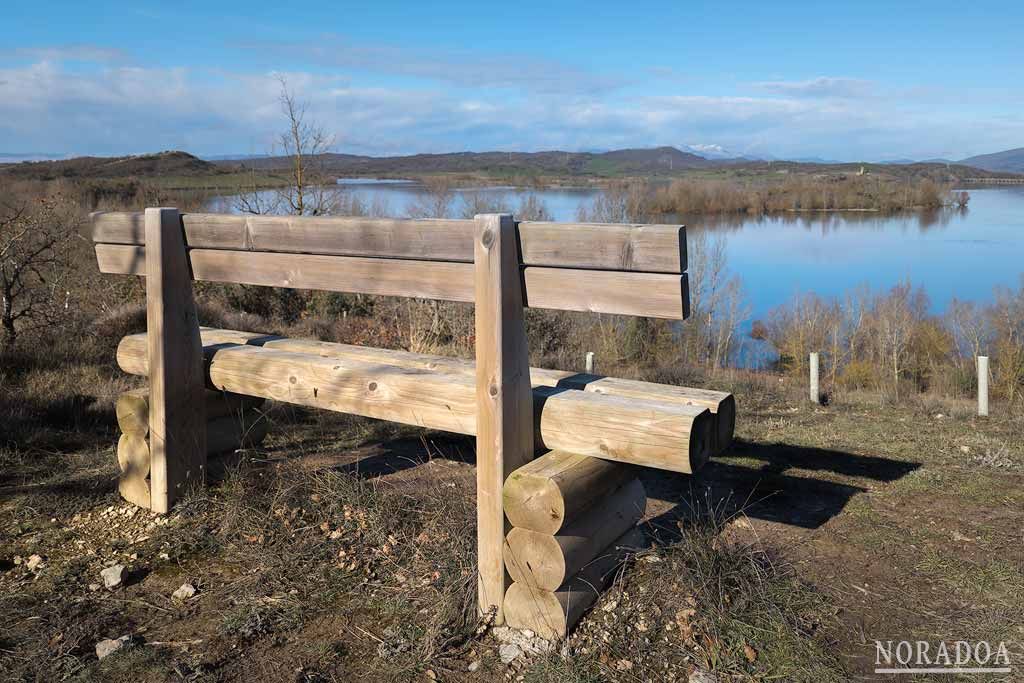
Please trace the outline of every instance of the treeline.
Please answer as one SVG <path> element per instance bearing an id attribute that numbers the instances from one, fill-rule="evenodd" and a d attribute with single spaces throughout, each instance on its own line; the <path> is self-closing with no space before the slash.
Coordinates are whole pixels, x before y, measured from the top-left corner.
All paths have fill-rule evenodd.
<path id="1" fill-rule="evenodd" d="M 865 286 L 840 298 L 824 298 L 814 294 L 800 294 L 788 303 L 771 310 L 765 321 L 754 322 L 752 337 L 769 341 L 779 354 L 776 369 L 804 377 L 810 352 L 819 352 L 825 385 L 835 390 L 870 389 L 895 398 L 914 392 L 953 397 L 973 397 L 977 387 L 976 357 L 982 355 L 991 357 L 991 388 L 995 396 L 1014 403 L 1024 399 L 1024 277 L 1018 289 L 997 288 L 993 302 L 986 305 L 954 300 L 943 315 L 931 315 L 928 296 L 922 289 L 903 283 L 886 292 L 873 292 Z"/>
<path id="2" fill-rule="evenodd" d="M 782 212 L 825 211 L 866 211 L 889 212 L 950 207 L 965 208 L 970 200 L 969 194 L 927 178 L 910 178 L 900 179 L 866 175 L 798 175 L 775 181 L 696 179 L 675 180 L 667 185 L 641 181 L 614 183 L 592 205 L 581 212 L 581 217 L 596 215 L 640 220 L 666 214 L 686 215 L 707 214 L 723 214 L 759 215 Z"/>

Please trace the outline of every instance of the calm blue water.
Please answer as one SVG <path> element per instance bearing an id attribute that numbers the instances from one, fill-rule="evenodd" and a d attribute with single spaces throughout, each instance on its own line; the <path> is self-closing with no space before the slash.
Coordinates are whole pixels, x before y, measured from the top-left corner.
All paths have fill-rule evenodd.
<path id="1" fill-rule="evenodd" d="M 704 216 L 678 218 L 689 227 L 691 237 L 702 231 L 726 241 L 729 269 L 742 278 L 754 319 L 800 292 L 839 296 L 865 283 L 875 290 L 887 289 L 906 279 L 927 289 L 934 311 L 941 312 L 952 297 L 982 302 L 991 300 L 994 286 L 1019 287 L 1024 269 L 1024 187 L 973 189 L 968 210 L 883 216 L 866 213 L 790 215 L 722 220 Z M 532 194 L 542 201 L 555 221 L 575 221 L 578 208 L 592 201 L 599 190 L 584 188 L 531 189 L 490 187 L 457 189 L 451 215 L 462 215 L 466 197 L 474 193 L 499 201 L 514 211 L 522 198 Z M 380 181 L 355 179 L 340 181 L 345 189 L 366 203 L 383 202 L 389 215 L 404 216 L 427 191 L 413 181 Z M 214 202 L 212 210 L 230 210 L 229 197 Z"/>

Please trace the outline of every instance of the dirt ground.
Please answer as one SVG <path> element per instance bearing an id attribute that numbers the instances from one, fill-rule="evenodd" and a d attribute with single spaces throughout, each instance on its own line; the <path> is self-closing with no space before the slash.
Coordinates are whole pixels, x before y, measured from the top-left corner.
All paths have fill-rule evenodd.
<path id="1" fill-rule="evenodd" d="M 1005 641 L 1017 672 L 999 680 L 1024 680 L 1024 420 L 1005 417 L 975 419 L 967 406 L 885 407 L 868 398 L 820 408 L 789 397 L 785 388 L 767 392 L 738 385 L 737 442 L 695 477 L 650 470 L 641 472 L 649 497 L 646 527 L 651 544 L 584 619 L 569 642 L 548 652 L 527 652 L 507 666 L 499 658 L 500 642 L 473 618 L 473 442 L 352 418 L 275 408 L 273 433 L 263 448 L 222 463 L 213 484 L 163 519 L 122 503 L 117 496 L 112 423 L 68 430 L 63 450 L 15 449 L 5 451 L 0 486 L 0 669 L 9 680 L 249 681 L 254 680 L 682 680 L 707 671 L 721 680 L 891 680 L 875 674 L 875 640 Z M 100 570 L 116 561 L 129 571 L 123 588 L 101 588 Z M 128 636 L 127 647 L 100 661 L 94 653 L 98 640 Z M 197 590 L 191 599 L 171 597 L 186 582 Z"/>

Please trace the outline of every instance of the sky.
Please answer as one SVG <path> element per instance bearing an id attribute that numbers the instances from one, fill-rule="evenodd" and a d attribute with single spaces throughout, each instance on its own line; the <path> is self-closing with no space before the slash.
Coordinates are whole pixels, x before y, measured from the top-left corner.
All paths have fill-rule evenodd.
<path id="1" fill-rule="evenodd" d="M 334 136 L 334 151 L 376 155 L 461 151 L 599 150 L 666 145 L 735 155 L 852 160 L 959 158 L 1024 146 L 1024 1 L 734 2 L 440 2 L 285 2 L 235 1 L 23 2 L 5 3 L 0 58 L 0 154 L 116 155 L 180 149 L 202 156 L 272 153 L 283 123 L 279 99 L 282 78 L 313 120 Z"/>

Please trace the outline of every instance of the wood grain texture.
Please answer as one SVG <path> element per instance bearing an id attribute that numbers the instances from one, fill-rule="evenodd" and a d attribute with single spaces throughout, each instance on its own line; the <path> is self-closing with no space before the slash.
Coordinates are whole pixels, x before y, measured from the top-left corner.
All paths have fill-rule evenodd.
<path id="1" fill-rule="evenodd" d="M 192 295 L 191 278 L 179 215 L 175 208 L 146 209 L 145 226 L 148 255 L 146 262 L 147 286 L 147 332 L 150 391 L 149 435 L 151 458 L 151 509 L 165 514 L 191 483 L 202 483 L 205 473 L 206 451 L 205 436 L 203 355 L 195 306 Z"/>
<path id="2" fill-rule="evenodd" d="M 646 504 L 646 495 L 640 480 L 634 479 L 604 498 L 598 505 L 593 505 L 557 534 L 553 535 L 516 527 L 507 534 L 504 547 L 504 556 L 507 569 L 514 581 L 553 591 L 592 561 L 614 540 L 634 526 L 643 516 Z"/>
<path id="3" fill-rule="evenodd" d="M 535 387 L 559 387 L 606 395 L 707 408 L 713 415 L 713 437 L 712 452 L 717 454 L 730 444 L 733 437 L 736 414 L 735 401 L 731 393 L 565 371 L 530 368 L 531 384 Z M 471 376 L 475 376 L 475 362 L 457 358 L 311 340 L 295 339 L 259 333 L 209 328 L 200 328 L 204 347 L 219 343 L 251 344 L 265 348 L 335 358 Z M 125 336 L 118 346 L 117 359 L 121 368 L 131 374 L 146 376 L 145 334 Z"/>
<path id="4" fill-rule="evenodd" d="M 474 302 L 473 269 L 471 264 L 446 262 L 205 249 L 191 249 L 189 259 L 195 280 L 231 283 L 467 302 Z M 682 320 L 690 314 L 687 275 L 534 267 L 527 267 L 522 270 L 527 307 L 640 316 Z M 100 272 L 139 275 L 145 272 L 145 247 L 100 244 L 95 247 Z"/>
<path id="5" fill-rule="evenodd" d="M 513 526 L 551 535 L 556 533 L 596 503 L 603 502 L 608 493 L 618 488 L 634 475 L 631 468 L 622 464 L 562 451 L 550 451 L 516 470 L 506 479 L 503 491 L 503 498 L 506 515 Z"/>
<path id="6" fill-rule="evenodd" d="M 127 501 L 133 504 L 146 509 L 152 509 L 152 502 L 149 476 L 151 459 L 148 440 L 143 436 L 125 433 L 120 436 L 116 449 L 117 457 L 121 470 L 118 481 L 118 489 L 121 496 Z"/>
<path id="7" fill-rule="evenodd" d="M 508 528 L 503 509 L 502 490 L 506 477 L 531 460 L 534 449 L 533 399 L 530 385 L 528 348 L 525 329 L 522 287 L 519 273 L 515 227 L 511 215 L 491 214 L 476 216 L 474 276 L 476 355 L 475 391 L 477 470 L 478 605 L 481 614 L 495 613 L 494 624 L 504 624 L 501 608 L 509 582 L 502 555 L 502 545 Z"/>
<path id="8" fill-rule="evenodd" d="M 125 392 L 118 397 L 115 408 L 118 424 L 122 432 L 144 437 L 148 435 L 149 389 L 145 387 Z M 224 416 L 232 415 L 240 419 L 265 403 L 263 398 L 246 396 L 211 390 L 206 390 L 204 394 L 205 404 L 205 415 L 208 422 Z"/>
<path id="9" fill-rule="evenodd" d="M 559 640 L 564 638 L 603 591 L 612 581 L 619 567 L 631 555 L 644 547 L 644 534 L 640 529 L 634 528 L 625 533 L 575 576 L 554 591 L 547 591 L 527 584 L 513 583 L 506 594 L 504 608 L 507 624 L 514 628 L 531 631 L 548 640 Z"/>
<path id="10" fill-rule="evenodd" d="M 219 249 L 394 258 L 473 263 L 473 222 L 469 220 L 429 219 L 404 220 L 356 217 L 247 216 L 216 214 L 183 214 L 182 219 L 189 248 Z M 639 225 L 582 223 L 519 222 L 516 227 L 523 265 L 679 274 L 686 270 L 686 249 L 685 228 L 680 225 Z M 93 241 L 102 243 L 143 246 L 145 242 L 141 213 L 99 212 L 92 215 Z"/>
<path id="11" fill-rule="evenodd" d="M 244 344 L 279 338 L 245 333 L 223 334 L 211 330 L 204 332 L 205 352 L 213 385 L 216 389 L 466 434 L 475 434 L 474 377 L 466 373 L 390 365 L 374 353 L 358 360 L 334 355 L 326 356 Z M 537 386 L 533 388 L 537 448 L 541 451 L 559 450 L 686 473 L 697 471 L 710 457 L 713 417 L 705 407 L 688 403 L 630 398 L 557 387 Z M 125 336 L 117 349 L 119 367 L 130 373 L 145 376 L 144 335 Z M 391 392 L 366 393 L 365 387 L 372 382 L 379 387 L 398 384 Z"/>

